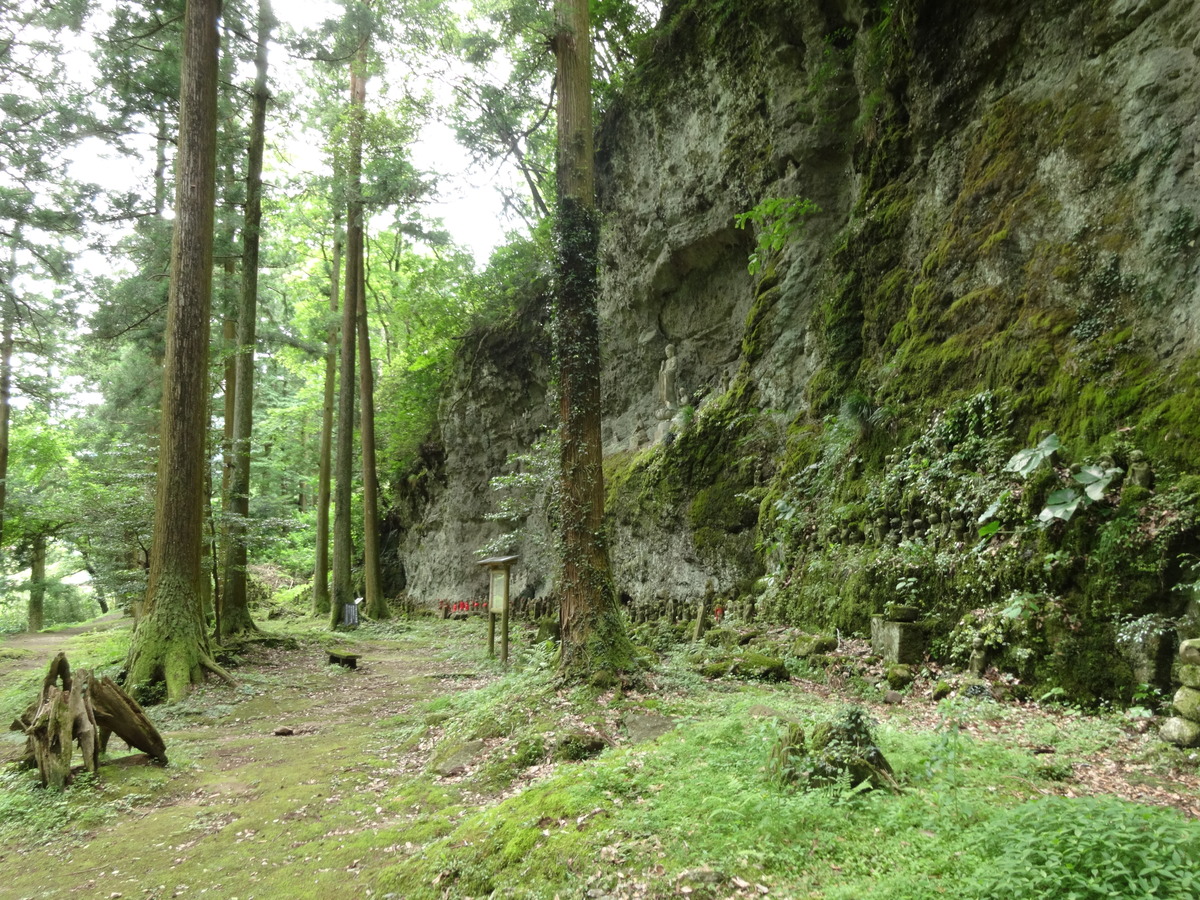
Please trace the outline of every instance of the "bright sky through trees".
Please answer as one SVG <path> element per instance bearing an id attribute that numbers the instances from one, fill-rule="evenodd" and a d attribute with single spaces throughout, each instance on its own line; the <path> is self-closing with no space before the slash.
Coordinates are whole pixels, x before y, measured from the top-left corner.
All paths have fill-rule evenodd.
<path id="1" fill-rule="evenodd" d="M 481 265 L 493 250 L 502 240 L 506 229 L 517 223 L 504 223 L 501 202 L 492 186 L 493 172 L 472 171 L 468 155 L 455 140 L 451 128 L 436 119 L 426 124 L 416 145 L 412 149 L 413 162 L 418 168 L 437 173 L 437 197 L 422 204 L 427 217 L 442 220 L 455 242 L 469 249 Z M 153 166 L 153 139 L 147 134 L 142 142 L 145 165 L 132 165 L 101 138 L 89 138 L 73 149 L 74 173 L 81 178 L 98 182 L 111 191 L 131 193 L 144 190 Z M 283 180 L 294 171 L 322 171 L 325 165 L 318 148 L 296 133 L 281 132 L 282 122 L 274 111 L 268 122 L 268 183 L 274 179 Z M 325 20 L 339 17 L 339 6 L 327 0 L 290 0 L 279 4 L 274 14 L 284 25 L 297 32 L 316 27 Z M 278 51 L 273 57 L 272 85 L 292 89 L 298 85 L 302 68 L 311 64 Z M 93 38 L 87 35 L 77 38 L 79 47 L 70 53 L 70 67 L 77 81 L 94 81 L 97 73 L 87 51 Z M 91 254 L 85 256 L 84 266 L 97 271 L 111 271 L 114 261 Z M 429 86 L 440 103 L 450 99 L 450 85 L 432 80 Z M 469 3 L 450 4 L 465 15 Z M 375 80 L 385 83 L 386 76 Z"/>

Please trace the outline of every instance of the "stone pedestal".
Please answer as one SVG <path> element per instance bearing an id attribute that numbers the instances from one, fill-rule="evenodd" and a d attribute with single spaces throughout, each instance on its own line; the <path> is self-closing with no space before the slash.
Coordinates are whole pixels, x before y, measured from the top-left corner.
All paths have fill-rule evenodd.
<path id="1" fill-rule="evenodd" d="M 871 618 L 871 640 L 872 652 L 888 663 L 919 664 L 923 658 L 925 646 L 925 632 L 922 626 L 914 622 L 902 622 L 886 620 L 880 615 Z"/>

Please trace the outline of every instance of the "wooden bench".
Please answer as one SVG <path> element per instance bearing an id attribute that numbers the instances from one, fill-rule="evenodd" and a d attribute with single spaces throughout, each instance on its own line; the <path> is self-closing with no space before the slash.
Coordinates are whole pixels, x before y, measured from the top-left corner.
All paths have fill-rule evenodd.
<path id="1" fill-rule="evenodd" d="M 347 652 L 332 650 L 328 650 L 328 660 L 329 664 L 337 664 L 349 669 L 357 669 L 357 661 L 361 655 Z"/>

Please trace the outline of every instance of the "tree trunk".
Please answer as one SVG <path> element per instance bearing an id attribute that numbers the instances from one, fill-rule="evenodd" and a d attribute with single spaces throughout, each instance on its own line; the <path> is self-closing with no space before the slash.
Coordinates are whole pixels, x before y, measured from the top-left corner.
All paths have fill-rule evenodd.
<path id="1" fill-rule="evenodd" d="M 594 154 L 590 67 L 591 51 L 588 0 L 557 0 L 554 44 L 557 63 L 558 156 L 556 166 L 559 200 L 556 228 L 557 308 L 555 341 L 559 363 L 563 545 L 561 600 L 562 637 L 560 671 L 574 677 L 586 677 L 594 672 L 631 670 L 636 658 L 620 617 L 603 530 L 604 494 L 600 424 L 601 413 L 599 328 L 596 296 L 599 223 L 594 200 Z"/>
<path id="2" fill-rule="evenodd" d="M 28 606 L 28 631 L 38 633 L 44 626 L 44 604 L 46 584 L 46 571 L 47 543 L 45 534 L 38 532 L 32 536 L 31 569 Z"/>
<path id="3" fill-rule="evenodd" d="M 243 233 L 242 288 L 237 321 L 235 395 L 231 446 L 233 458 L 228 511 L 229 522 L 225 561 L 225 588 L 222 596 L 221 637 L 258 630 L 249 613 L 246 570 L 248 559 L 246 539 L 249 510 L 250 466 L 254 381 L 254 347 L 256 335 L 257 300 L 262 208 L 262 173 L 267 105 L 269 101 L 267 47 L 273 25 L 273 17 L 268 0 L 260 0 L 259 4 L 254 98 L 248 159 L 245 225 Z"/>
<path id="4" fill-rule="evenodd" d="M 333 570 L 333 591 L 330 619 L 331 627 L 336 627 L 341 619 L 343 607 L 355 600 L 351 572 L 353 550 L 351 528 L 351 513 L 355 385 L 356 297 L 361 278 L 363 227 L 362 219 L 361 170 L 365 90 L 365 42 L 352 64 L 350 97 L 350 150 L 347 174 L 348 209 L 347 220 L 346 298 L 343 307 L 335 478 L 335 504 Z"/>
<path id="5" fill-rule="evenodd" d="M 167 149 L 166 123 L 167 113 L 165 104 L 157 108 L 156 163 L 153 179 L 155 188 L 155 196 L 154 207 L 156 217 L 161 218 L 164 214 L 167 190 L 166 185 Z"/>
<path id="6" fill-rule="evenodd" d="M 12 364 L 14 349 L 14 331 L 16 315 L 16 302 L 14 280 L 17 269 L 16 250 L 18 239 L 15 233 L 12 239 L 9 265 L 0 301 L 0 553 L 2 553 L 2 542 L 7 493 L 7 477 L 9 464 L 11 408 Z"/>
<path id="7" fill-rule="evenodd" d="M 148 586 L 143 612 L 132 639 L 127 662 L 128 683 L 135 688 L 165 682 L 168 700 L 180 700 L 192 684 L 202 681 L 206 669 L 229 678 L 210 656 L 200 609 L 200 565 L 205 478 L 208 386 L 207 377 L 214 221 L 218 44 L 217 23 L 221 9 L 220 0 L 188 0 L 184 15 L 179 148 L 176 167 L 176 195 L 166 333 L 160 453 L 156 489 L 156 504 Z"/>
<path id="8" fill-rule="evenodd" d="M 91 579 L 90 584 L 94 593 L 94 597 L 103 615 L 109 612 L 107 600 L 97 571 L 88 558 L 85 552 L 83 555 L 86 570 Z"/>
<path id="9" fill-rule="evenodd" d="M 364 581 L 366 614 L 373 619 L 390 618 L 390 610 L 381 586 L 378 486 L 374 425 L 373 376 L 365 293 L 365 259 L 358 264 L 359 283 L 356 289 L 357 323 L 359 346 L 360 424 L 363 494 Z M 360 241 L 360 251 L 365 247 L 365 233 Z"/>
<path id="10" fill-rule="evenodd" d="M 330 611 L 329 578 L 329 512 L 331 485 L 334 398 L 337 375 L 337 327 L 332 325 L 328 331 L 320 445 L 319 476 L 316 515 L 316 541 L 314 571 L 313 612 L 315 616 L 328 615 Z M 338 312 L 342 242 L 340 234 L 340 215 L 334 214 L 334 238 L 330 302 L 331 322 Z"/>
<path id="11" fill-rule="evenodd" d="M 233 466 L 233 433 L 236 403 L 237 369 L 236 365 L 237 353 L 237 323 L 231 310 L 227 310 L 222 323 L 222 345 L 225 353 L 224 364 L 224 408 L 223 423 L 221 495 L 223 512 L 228 512 Z M 224 265 L 224 284 L 228 291 L 232 291 L 231 284 L 235 270 L 234 260 L 230 259 Z M 228 541 L 225 535 L 227 528 L 222 526 L 222 542 Z"/>

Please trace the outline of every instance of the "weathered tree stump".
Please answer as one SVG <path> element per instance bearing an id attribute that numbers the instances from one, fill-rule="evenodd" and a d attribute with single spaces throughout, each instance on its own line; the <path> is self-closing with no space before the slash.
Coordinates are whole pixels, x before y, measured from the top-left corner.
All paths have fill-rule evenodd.
<path id="1" fill-rule="evenodd" d="M 97 725 L 121 738 L 131 747 L 141 750 L 164 765 L 168 762 L 163 739 L 137 702 L 106 676 L 97 680 L 88 675 L 88 692 Z"/>
<path id="2" fill-rule="evenodd" d="M 71 759 L 73 750 L 72 717 L 68 702 L 70 696 L 53 685 L 43 690 L 40 704 L 34 715 L 32 726 L 27 733 L 31 739 L 34 758 L 40 774 L 43 786 L 53 789 L 62 789 L 70 779 Z"/>
<path id="3" fill-rule="evenodd" d="M 105 748 L 110 731 L 163 764 L 167 762 L 164 743 L 161 736 L 136 702 L 107 677 L 97 680 L 86 670 L 81 670 L 73 681 L 65 654 L 59 652 L 51 662 L 37 701 L 13 721 L 9 729 L 26 733 L 26 763 L 39 769 L 43 786 L 60 790 L 71 780 L 73 744 L 78 743 L 83 758 L 82 765 L 89 772 L 97 771 L 100 752 Z"/>

